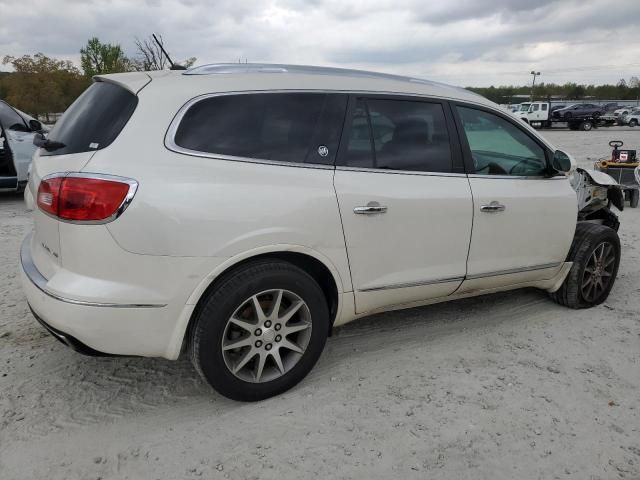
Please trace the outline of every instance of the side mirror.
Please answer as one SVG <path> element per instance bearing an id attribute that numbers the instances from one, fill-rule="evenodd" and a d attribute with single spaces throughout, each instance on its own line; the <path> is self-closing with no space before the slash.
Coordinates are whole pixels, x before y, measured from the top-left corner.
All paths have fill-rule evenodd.
<path id="1" fill-rule="evenodd" d="M 555 150 L 552 162 L 552 167 L 557 171 L 561 172 L 565 172 L 565 173 L 570 171 L 572 167 L 572 161 L 570 156 L 564 152 L 560 150 Z"/>
<path id="2" fill-rule="evenodd" d="M 33 131 L 38 132 L 42 131 L 43 128 L 41 122 L 37 121 L 39 120 L 32 119 L 30 120 L 29 121 L 29 126 L 32 132 Z"/>

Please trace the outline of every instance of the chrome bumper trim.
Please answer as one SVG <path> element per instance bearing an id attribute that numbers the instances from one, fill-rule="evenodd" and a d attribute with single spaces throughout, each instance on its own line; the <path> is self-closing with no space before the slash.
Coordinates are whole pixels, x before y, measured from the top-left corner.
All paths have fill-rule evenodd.
<path id="1" fill-rule="evenodd" d="M 31 256 L 30 247 L 30 243 L 33 233 L 29 233 L 23 241 L 20 253 L 21 264 L 24 272 L 31 282 L 41 291 L 48 296 L 56 300 L 75 305 L 95 307 L 122 308 L 161 308 L 166 306 L 166 304 L 129 304 L 111 303 L 93 302 L 80 300 L 70 299 L 51 292 L 46 287 L 48 281 L 40 272 L 35 265 Z"/>

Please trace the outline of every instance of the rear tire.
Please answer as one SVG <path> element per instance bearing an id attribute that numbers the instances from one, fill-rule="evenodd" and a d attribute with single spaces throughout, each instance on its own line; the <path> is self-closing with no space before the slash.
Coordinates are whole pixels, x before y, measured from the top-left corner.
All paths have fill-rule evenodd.
<path id="1" fill-rule="evenodd" d="M 574 262 L 562 286 L 556 292 L 550 293 L 551 298 L 557 303 L 574 309 L 589 308 L 603 303 L 607 298 L 613 286 L 618 271 L 621 251 L 619 238 L 616 232 L 610 228 L 596 223 L 580 222 L 577 226 L 573 241 L 566 262 Z"/>
<path id="2" fill-rule="evenodd" d="M 638 125 L 638 121 L 636 119 L 632 119 L 631 121 L 630 119 L 629 126 L 632 127 L 636 127 Z"/>
<path id="3" fill-rule="evenodd" d="M 203 299 L 196 313 L 190 337 L 191 359 L 197 371 L 216 391 L 229 398 L 241 401 L 258 401 L 283 393 L 301 381 L 315 365 L 325 345 L 329 330 L 330 322 L 328 305 L 322 290 L 313 278 L 295 265 L 282 261 L 266 259 L 244 265 L 223 279 L 220 284 Z M 288 318 L 290 311 L 296 312 Z"/>

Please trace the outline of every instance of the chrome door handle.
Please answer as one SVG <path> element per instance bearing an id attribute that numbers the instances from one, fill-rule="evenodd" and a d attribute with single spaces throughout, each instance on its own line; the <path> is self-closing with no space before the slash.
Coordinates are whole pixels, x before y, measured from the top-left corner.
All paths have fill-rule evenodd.
<path id="1" fill-rule="evenodd" d="M 492 201 L 487 205 L 482 205 L 479 209 L 483 212 L 491 213 L 504 211 L 506 208 L 506 206 L 496 201 Z"/>
<path id="2" fill-rule="evenodd" d="M 353 210 L 355 214 L 370 215 L 377 214 L 386 213 L 388 207 L 380 205 L 376 202 L 370 202 L 365 206 L 357 206 Z"/>

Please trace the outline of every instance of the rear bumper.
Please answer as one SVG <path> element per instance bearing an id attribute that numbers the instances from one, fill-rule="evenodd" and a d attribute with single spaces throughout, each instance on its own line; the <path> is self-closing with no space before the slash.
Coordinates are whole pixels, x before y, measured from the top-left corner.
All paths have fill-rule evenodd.
<path id="1" fill-rule="evenodd" d="M 170 349 L 176 324 L 184 305 L 178 306 L 155 304 L 116 303 L 79 300 L 50 290 L 47 286 L 49 282 L 35 266 L 31 253 L 31 235 L 28 235 L 23 242 L 20 255 L 22 284 L 29 305 L 36 319 L 55 337 L 66 345 L 82 353 L 93 355 L 116 355 L 162 357 L 173 359 L 177 357 L 176 349 Z"/>
<path id="2" fill-rule="evenodd" d="M 74 337 L 58 330 L 52 327 L 48 324 L 30 307 L 33 316 L 52 336 L 68 347 L 82 354 L 90 356 L 114 356 L 109 354 L 95 350 L 84 344 Z"/>

